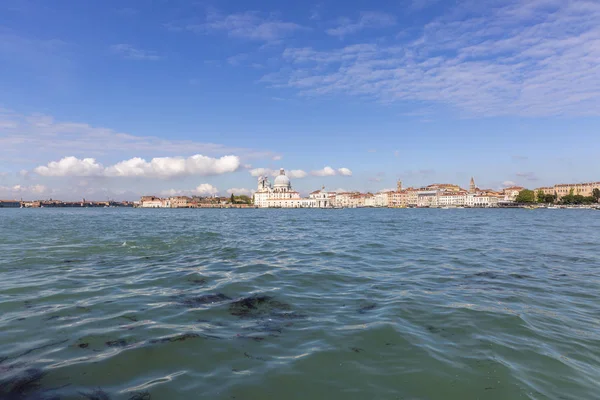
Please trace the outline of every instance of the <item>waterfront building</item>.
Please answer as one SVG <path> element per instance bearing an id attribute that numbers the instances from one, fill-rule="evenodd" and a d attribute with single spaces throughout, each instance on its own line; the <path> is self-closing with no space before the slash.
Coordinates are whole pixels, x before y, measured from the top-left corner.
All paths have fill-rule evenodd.
<path id="1" fill-rule="evenodd" d="M 450 207 L 465 206 L 467 202 L 467 197 L 468 193 L 465 191 L 459 191 L 457 192 L 451 191 L 447 192 L 443 192 L 439 193 L 438 198 L 438 205 L 441 207 Z"/>
<path id="2" fill-rule="evenodd" d="M 502 191 L 503 199 L 504 201 L 513 202 L 517 199 L 516 198 L 521 191 L 525 189 L 524 187 L 516 186 L 513 186 L 505 188 Z"/>
<path id="3" fill-rule="evenodd" d="M 416 207 L 418 204 L 418 196 L 419 190 L 411 187 L 411 188 L 406 189 L 407 195 L 407 206 L 410 207 Z"/>
<path id="4" fill-rule="evenodd" d="M 438 190 L 423 190 L 418 192 L 417 199 L 417 207 L 438 207 Z"/>
<path id="5" fill-rule="evenodd" d="M 495 195 L 475 194 L 470 193 L 466 197 L 466 206 L 471 207 L 497 207 L 500 197 Z"/>
<path id="6" fill-rule="evenodd" d="M 301 198 L 299 192 L 293 190 L 290 179 L 287 176 L 284 169 L 280 169 L 280 173 L 275 179 L 272 186 L 267 176 L 260 176 L 258 179 L 258 185 L 257 190 L 254 195 L 254 205 L 260 208 L 327 208 L 332 206 L 330 193 L 326 192 L 324 187 L 320 190 L 311 193 L 308 198 Z"/>
<path id="7" fill-rule="evenodd" d="M 140 207 L 143 208 L 163 208 L 165 207 L 165 203 L 163 199 L 153 196 L 143 196 L 140 201 Z M 169 201 L 169 205 L 170 207 L 170 203 Z"/>
<path id="8" fill-rule="evenodd" d="M 0 200 L 0 208 L 17 208 L 21 207 L 21 202 L 16 200 Z"/>
<path id="9" fill-rule="evenodd" d="M 315 191 L 309 194 L 309 198 L 311 201 L 308 206 L 318 208 L 330 208 L 333 204 L 331 200 L 331 194 L 326 191 L 324 185 L 321 190 Z"/>
<path id="10" fill-rule="evenodd" d="M 554 191 L 557 196 L 559 200 L 563 197 L 569 195 L 572 190 L 574 195 L 580 195 L 586 197 L 592 196 L 593 190 L 596 189 L 600 189 L 600 182 L 590 182 L 586 183 L 566 184 L 560 184 L 554 185 Z"/>
<path id="11" fill-rule="evenodd" d="M 185 196 L 174 196 L 169 199 L 170 201 L 170 207 L 173 208 L 186 208 L 190 207 L 192 198 Z"/>
<path id="12" fill-rule="evenodd" d="M 404 190 L 400 190 L 392 193 L 392 200 L 390 204 L 389 203 L 389 207 L 397 207 L 404 208 L 408 206 L 408 191 Z"/>
<path id="13" fill-rule="evenodd" d="M 390 198 L 394 192 L 390 191 L 386 191 L 384 192 L 378 192 L 377 194 L 373 195 L 372 200 L 373 207 L 388 207 L 391 203 Z"/>

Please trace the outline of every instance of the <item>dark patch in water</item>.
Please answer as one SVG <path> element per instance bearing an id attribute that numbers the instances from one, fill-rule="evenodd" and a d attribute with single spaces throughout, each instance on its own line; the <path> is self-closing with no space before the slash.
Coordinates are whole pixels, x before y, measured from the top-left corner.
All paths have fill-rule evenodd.
<path id="1" fill-rule="evenodd" d="M 151 398 L 151 397 L 150 393 L 146 391 L 147 392 L 142 392 L 134 393 L 131 397 L 130 395 L 129 400 L 150 400 Z"/>
<path id="2" fill-rule="evenodd" d="M 525 279 L 530 278 L 532 277 L 527 275 L 514 273 L 509 275 L 512 277 L 518 279 Z"/>
<path id="3" fill-rule="evenodd" d="M 77 392 L 86 399 L 91 400 L 110 400 L 109 396 L 106 392 L 99 388 L 98 388 L 91 392 L 87 393 L 83 392 Z"/>
<path id="4" fill-rule="evenodd" d="M 58 319 L 61 317 L 57 315 L 53 315 L 48 317 L 44 320 L 48 321 Z"/>
<path id="5" fill-rule="evenodd" d="M 63 263 L 72 263 L 76 261 L 74 260 L 66 259 L 68 260 L 64 260 Z"/>
<path id="6" fill-rule="evenodd" d="M 238 334 L 237 333 L 236 338 L 241 339 L 247 339 L 252 340 L 256 342 L 260 342 L 266 339 L 264 337 L 254 336 L 248 336 L 240 334 Z"/>
<path id="7" fill-rule="evenodd" d="M 473 275 L 475 277 L 485 278 L 490 279 L 496 279 L 500 276 L 498 274 L 490 271 L 486 271 L 484 272 L 480 272 Z"/>
<path id="8" fill-rule="evenodd" d="M 255 359 L 257 360 L 266 361 L 266 359 L 262 357 L 253 356 L 246 352 L 245 351 L 244 356 L 250 359 Z"/>
<path id="9" fill-rule="evenodd" d="M 122 339 L 117 339 L 119 340 L 107 341 L 105 344 L 110 347 L 124 347 L 128 344 L 126 340 Z"/>
<path id="10" fill-rule="evenodd" d="M 426 326 L 426 328 L 429 332 L 434 333 L 439 333 L 445 330 L 443 328 L 439 328 L 429 325 L 430 326 Z"/>
<path id="11" fill-rule="evenodd" d="M 204 278 L 193 278 L 188 280 L 190 283 L 199 284 L 201 285 L 206 284 L 207 280 Z"/>
<path id="12" fill-rule="evenodd" d="M 352 347 L 350 348 L 353 352 L 358 353 L 363 352 L 364 350 L 364 349 L 356 347 Z"/>
<path id="13" fill-rule="evenodd" d="M 185 334 L 158 339 L 154 339 L 149 342 L 154 344 L 159 343 L 178 342 L 183 341 L 190 339 L 198 338 L 201 336 L 198 334 L 193 333 L 189 333 Z"/>
<path id="14" fill-rule="evenodd" d="M 192 308 L 201 306 L 211 304 L 222 302 L 227 300 L 231 300 L 231 298 L 221 293 L 211 294 L 188 298 L 181 300 L 181 303 L 186 306 Z"/>
<path id="15" fill-rule="evenodd" d="M 373 303 L 369 303 L 360 307 L 358 310 L 359 313 L 363 314 L 376 308 L 377 306 L 377 304 Z"/>
<path id="16" fill-rule="evenodd" d="M 77 346 L 77 347 L 82 348 L 82 349 L 87 348 L 89 347 L 89 343 L 79 343 Z"/>
<path id="17" fill-rule="evenodd" d="M 23 371 L 18 375 L 0 382 L 0 398 L 3 399 L 17 400 L 30 398 L 37 399 L 43 399 L 41 391 L 41 384 L 40 382 L 46 373 L 39 369 L 31 368 Z"/>
<path id="18" fill-rule="evenodd" d="M 132 322 L 137 322 L 138 320 L 136 316 L 122 316 L 119 318 L 123 318 L 128 320 Z"/>
<path id="19" fill-rule="evenodd" d="M 288 311 L 291 309 L 290 305 L 285 303 L 274 300 L 272 296 L 261 295 L 259 296 L 253 296 L 244 298 L 230 303 L 229 310 L 232 315 L 242 317 L 259 317 L 265 315 L 274 313 L 281 318 L 294 318 L 291 313 L 283 313 L 283 311 Z"/>

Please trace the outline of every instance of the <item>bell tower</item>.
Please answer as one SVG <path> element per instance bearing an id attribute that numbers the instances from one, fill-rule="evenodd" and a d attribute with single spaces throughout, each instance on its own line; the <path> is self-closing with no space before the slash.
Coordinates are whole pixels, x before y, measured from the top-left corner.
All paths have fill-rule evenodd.
<path id="1" fill-rule="evenodd" d="M 397 182 L 397 190 L 398 192 L 402 191 L 402 182 L 403 181 L 399 180 Z"/>
<path id="2" fill-rule="evenodd" d="M 476 187 L 474 179 L 474 177 L 471 177 L 470 184 L 469 193 L 475 193 L 476 191 Z"/>

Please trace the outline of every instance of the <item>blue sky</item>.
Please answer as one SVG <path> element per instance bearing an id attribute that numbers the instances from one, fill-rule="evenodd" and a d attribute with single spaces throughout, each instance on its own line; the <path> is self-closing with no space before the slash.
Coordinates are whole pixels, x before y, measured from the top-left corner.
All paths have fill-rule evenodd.
<path id="1" fill-rule="evenodd" d="M 82 1 L 4 0 L 0 5 L 0 198 L 135 198 L 141 194 L 208 194 L 249 193 L 256 185 L 256 175 L 284 168 L 291 171 L 293 187 L 305 193 L 323 185 L 330 189 L 373 191 L 394 187 L 397 179 L 414 186 L 447 181 L 466 186 L 472 174 L 481 187 L 499 188 L 516 183 L 530 188 L 564 182 L 599 180 L 598 154 L 600 147 L 600 2 L 588 0 L 452 0 L 282 2 L 278 1 Z"/>

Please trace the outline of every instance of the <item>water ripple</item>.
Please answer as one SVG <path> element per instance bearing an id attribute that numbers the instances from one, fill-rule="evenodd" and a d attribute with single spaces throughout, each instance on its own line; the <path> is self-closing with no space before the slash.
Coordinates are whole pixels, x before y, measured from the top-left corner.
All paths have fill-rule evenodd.
<path id="1" fill-rule="evenodd" d="M 593 399 L 600 390 L 600 260 L 596 254 L 600 243 L 600 214 L 567 209 L 552 214 L 512 210 L 202 210 L 41 209 L 0 211 L 0 398 L 21 399 L 60 398 L 132 399 L 136 400 L 204 398 L 217 399 L 311 398 L 502 399 Z"/>

